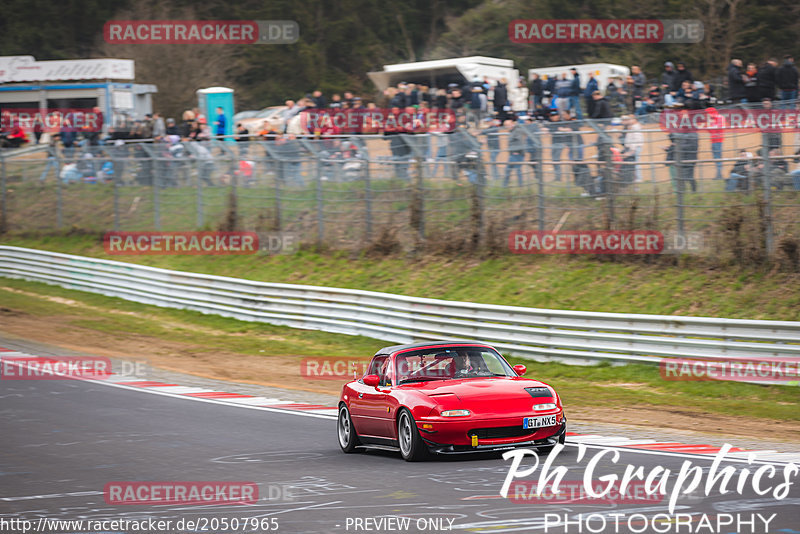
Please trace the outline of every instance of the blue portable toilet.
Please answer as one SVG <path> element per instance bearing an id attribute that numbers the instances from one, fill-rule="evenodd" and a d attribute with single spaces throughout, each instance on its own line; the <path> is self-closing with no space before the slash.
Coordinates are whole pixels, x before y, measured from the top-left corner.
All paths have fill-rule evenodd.
<path id="1" fill-rule="evenodd" d="M 229 136 L 233 135 L 234 131 L 233 117 L 234 113 L 234 89 L 223 87 L 210 87 L 197 90 L 198 100 L 198 106 L 202 113 L 206 116 L 208 125 L 211 129 L 212 136 L 217 135 L 217 115 L 216 108 L 221 106 L 225 120 L 225 135 Z M 234 137 L 226 137 L 225 141 L 234 142 Z"/>

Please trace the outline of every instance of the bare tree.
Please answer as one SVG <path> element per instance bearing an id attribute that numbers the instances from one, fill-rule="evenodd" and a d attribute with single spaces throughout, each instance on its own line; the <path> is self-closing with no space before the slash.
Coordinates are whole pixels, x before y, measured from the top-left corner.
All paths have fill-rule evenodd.
<path id="1" fill-rule="evenodd" d="M 197 44 L 111 44 L 100 40 L 95 49 L 95 55 L 101 57 L 111 57 L 131 59 L 135 61 L 136 82 L 154 84 L 158 87 L 158 93 L 154 97 L 154 109 L 168 116 L 179 117 L 183 110 L 196 106 L 197 99 L 195 93 L 200 88 L 212 86 L 231 86 L 232 75 L 237 68 L 235 45 Z M 121 11 L 115 16 L 115 20 L 193 20 L 197 18 L 193 8 L 183 8 L 177 12 L 168 10 L 163 4 L 140 1 L 135 3 L 130 10 Z"/>

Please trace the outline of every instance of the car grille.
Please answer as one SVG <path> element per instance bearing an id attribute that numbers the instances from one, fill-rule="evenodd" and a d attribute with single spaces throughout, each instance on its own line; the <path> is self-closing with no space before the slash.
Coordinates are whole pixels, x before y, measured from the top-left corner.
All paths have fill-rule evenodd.
<path id="1" fill-rule="evenodd" d="M 468 431 L 468 435 L 471 436 L 475 435 L 480 439 L 494 439 L 519 437 L 535 433 L 538 429 L 523 429 L 521 424 L 516 426 L 498 427 L 474 429 Z"/>

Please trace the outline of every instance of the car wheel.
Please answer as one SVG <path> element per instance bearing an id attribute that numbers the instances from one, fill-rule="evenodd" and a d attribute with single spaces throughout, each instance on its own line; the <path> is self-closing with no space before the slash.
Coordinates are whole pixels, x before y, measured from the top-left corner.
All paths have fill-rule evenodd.
<path id="1" fill-rule="evenodd" d="M 409 461 L 418 461 L 424 459 L 427 455 L 428 449 L 421 437 L 413 417 L 407 409 L 403 408 L 400 412 L 397 427 L 398 440 L 401 454 L 404 460 Z"/>
<path id="2" fill-rule="evenodd" d="M 348 453 L 352 453 L 360 443 L 358 436 L 353 425 L 349 411 L 346 404 L 342 404 L 340 407 L 337 423 L 337 433 L 340 446 L 343 452 Z"/>

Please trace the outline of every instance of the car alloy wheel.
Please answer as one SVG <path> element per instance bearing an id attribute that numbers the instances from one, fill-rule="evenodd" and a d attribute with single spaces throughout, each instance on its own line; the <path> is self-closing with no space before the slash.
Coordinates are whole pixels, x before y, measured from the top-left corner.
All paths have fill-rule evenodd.
<path id="1" fill-rule="evenodd" d="M 428 449 L 420 436 L 413 417 L 409 411 L 404 408 L 401 411 L 398 421 L 398 440 L 402 457 L 407 461 L 417 461 L 423 459 Z"/>
<path id="2" fill-rule="evenodd" d="M 358 437 L 353 426 L 351 417 L 348 409 L 346 405 L 342 404 L 339 410 L 339 414 L 337 422 L 337 431 L 339 443 L 342 450 L 346 453 L 353 452 L 359 443 Z"/>

